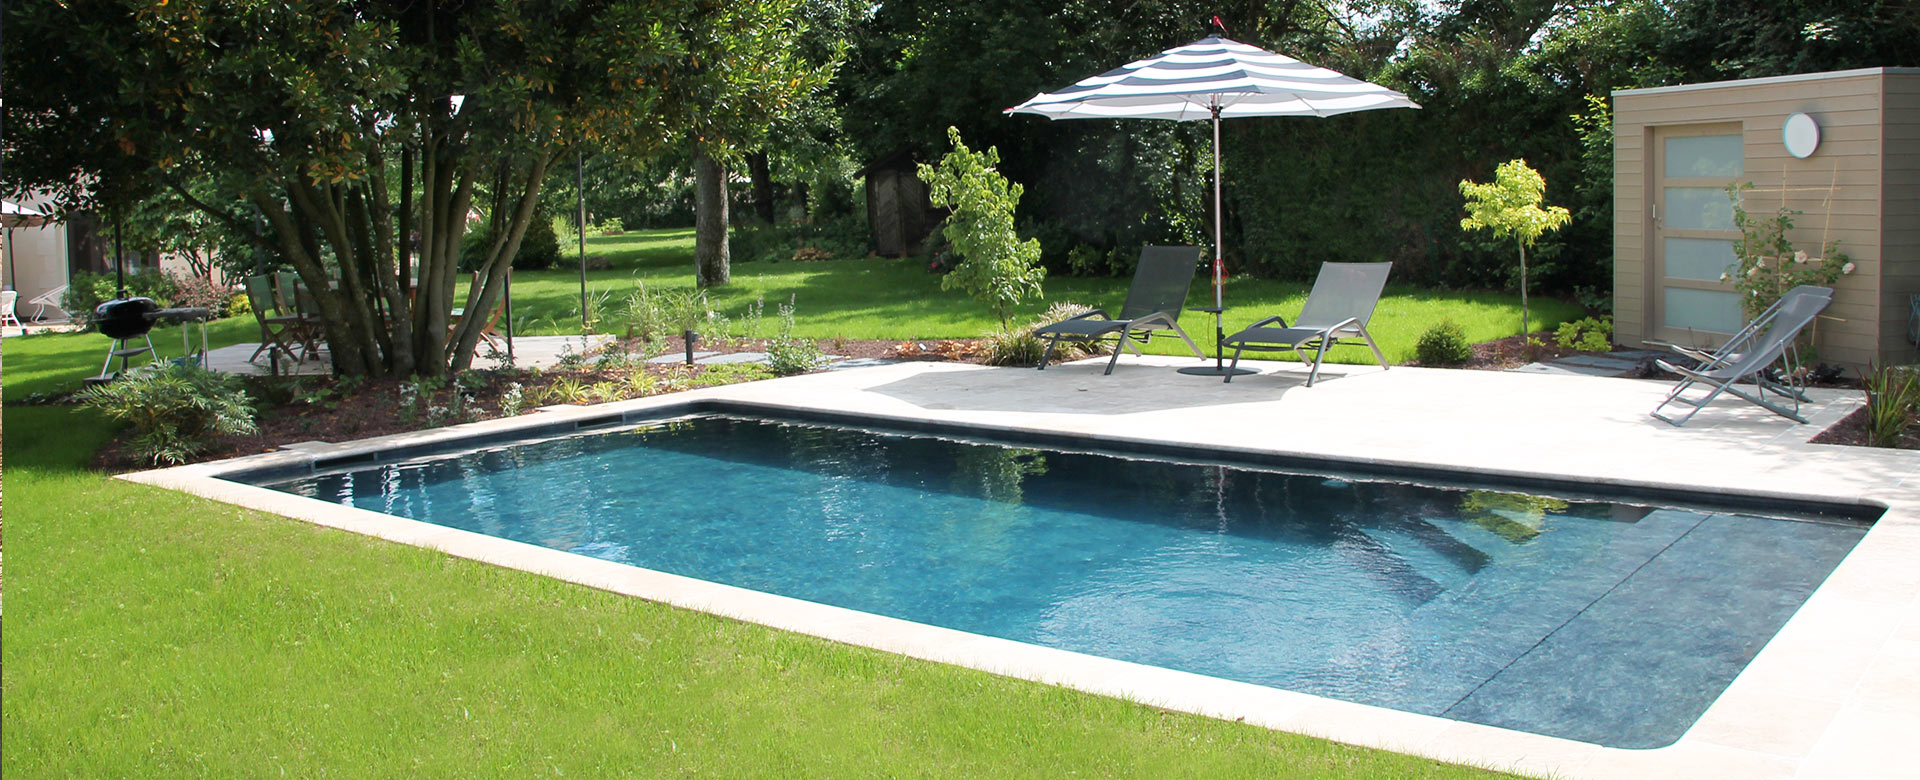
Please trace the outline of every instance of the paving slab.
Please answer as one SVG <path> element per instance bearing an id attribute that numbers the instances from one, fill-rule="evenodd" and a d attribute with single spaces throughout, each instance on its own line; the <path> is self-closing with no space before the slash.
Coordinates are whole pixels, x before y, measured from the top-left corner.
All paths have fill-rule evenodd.
<path id="1" fill-rule="evenodd" d="M 514 339 L 514 364 L 522 368 L 550 368 L 558 364 L 565 353 L 585 354 L 603 346 L 612 340 L 607 334 L 586 337 L 576 336 L 521 336 Z M 267 375 L 273 373 L 273 364 L 264 352 L 254 359 L 259 343 L 241 343 L 208 351 L 208 368 L 224 373 L 247 375 Z M 282 376 L 322 376 L 331 374 L 330 356 L 324 347 L 313 357 L 303 361 L 288 360 L 283 356 L 278 367 Z M 484 341 L 477 348 L 472 364 L 476 368 L 496 368 L 502 363 Z"/>
<path id="2" fill-rule="evenodd" d="M 862 357 L 864 358 L 834 358 L 823 368 L 830 371 L 837 371 L 862 368 L 868 368 L 904 362 L 896 359 Z"/>
<path id="3" fill-rule="evenodd" d="M 698 358 L 696 362 L 700 364 L 715 365 L 722 364 L 767 363 L 768 356 L 766 352 L 735 352 L 737 353 L 714 354 L 710 356 Z"/>
<path id="4" fill-rule="evenodd" d="M 1630 359 L 1599 355 L 1572 355 L 1556 359 L 1551 362 L 1556 364 L 1610 368 L 1617 368 L 1623 370 L 1630 369 L 1638 365 L 1639 361 Z"/>
<path id="5" fill-rule="evenodd" d="M 1532 363 L 1510 370 L 1514 372 L 1557 375 L 1570 375 L 1598 377 L 1620 377 L 1634 366 L 1615 367 L 1558 363 Z"/>
<path id="6" fill-rule="evenodd" d="M 646 362 L 652 364 L 662 364 L 685 363 L 686 355 L 683 351 L 663 354 L 648 358 Z M 696 363 L 720 354 L 716 351 L 707 351 L 695 350 L 693 356 Z"/>

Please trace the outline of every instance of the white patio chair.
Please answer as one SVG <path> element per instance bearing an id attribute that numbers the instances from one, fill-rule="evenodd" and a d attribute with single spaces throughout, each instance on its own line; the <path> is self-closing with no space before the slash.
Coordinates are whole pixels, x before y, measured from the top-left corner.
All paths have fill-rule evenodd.
<path id="1" fill-rule="evenodd" d="M 15 314 L 15 307 L 19 292 L 11 290 L 0 291 L 0 326 L 24 327 Z"/>

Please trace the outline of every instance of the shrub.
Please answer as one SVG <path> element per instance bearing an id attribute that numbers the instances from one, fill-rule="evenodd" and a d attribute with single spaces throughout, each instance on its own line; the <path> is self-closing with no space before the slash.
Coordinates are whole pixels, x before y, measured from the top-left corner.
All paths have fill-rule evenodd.
<path id="1" fill-rule="evenodd" d="M 100 304 L 118 297 L 115 274 L 98 274 L 82 271 L 71 275 L 67 292 L 62 297 L 60 307 L 73 315 L 76 321 L 91 329 L 90 318 L 93 311 Z M 172 305 L 175 290 L 173 279 L 158 272 L 147 271 L 125 275 L 126 285 L 131 296 L 150 298 L 163 307 Z"/>
<path id="2" fill-rule="evenodd" d="M 504 417 L 511 417 L 520 415 L 527 411 L 528 401 L 523 387 L 519 382 L 510 383 L 499 399 L 500 414 Z"/>
<path id="3" fill-rule="evenodd" d="M 1072 302 L 1056 302 L 1022 331 L 1029 333 L 1040 327 L 1059 322 L 1093 311 L 1094 307 Z M 1056 349 L 1056 360 L 1070 360 L 1090 356 L 1100 351 L 1097 343 L 1091 342 L 1067 341 L 1062 340 Z M 1033 362 L 1037 363 L 1040 355 L 1036 355 Z M 1043 353 L 1045 348 L 1043 340 L 1041 348 Z"/>
<path id="4" fill-rule="evenodd" d="M 135 454 L 155 464 L 179 464 L 210 446 L 212 436 L 249 434 L 255 431 L 254 409 L 237 378 L 189 365 L 147 368 L 132 372 L 116 381 L 88 389 L 79 395 L 82 403 L 132 425 L 136 433 L 130 445 Z"/>
<path id="5" fill-rule="evenodd" d="M 552 217 L 543 208 L 535 210 L 512 262 L 512 268 L 519 270 L 539 270 L 553 267 L 559 263 L 560 248 Z M 493 238 L 490 229 L 468 231 L 462 238 L 459 269 L 469 273 L 480 269 L 485 254 L 492 244 Z"/>
<path id="6" fill-rule="evenodd" d="M 661 292 L 651 292 L 642 284 L 637 282 L 615 308 L 614 314 L 620 318 L 627 338 L 640 339 L 643 353 L 650 355 L 657 352 L 666 339 L 688 330 L 700 331 L 714 314 L 703 292 L 692 290 Z M 753 313 L 753 326 L 757 329 L 758 313 Z M 727 334 L 710 334 L 723 337 Z"/>
<path id="7" fill-rule="evenodd" d="M 240 316 L 252 313 L 251 300 L 243 290 L 231 294 L 225 304 L 225 316 Z"/>
<path id="8" fill-rule="evenodd" d="M 183 307 L 202 307 L 208 309 L 212 318 L 217 319 L 229 316 L 231 302 L 236 292 L 229 286 L 217 284 L 205 277 L 191 274 L 181 275 L 169 274 L 169 282 L 173 288 L 173 295 L 169 305 Z"/>
<path id="9" fill-rule="evenodd" d="M 1416 344 L 1416 358 L 1421 365 L 1434 366 L 1452 366 L 1463 365 L 1471 359 L 1472 353 L 1464 331 L 1458 324 L 1450 320 L 1443 320 L 1423 333 Z"/>
<path id="10" fill-rule="evenodd" d="M 812 371 L 826 362 L 826 358 L 814 340 L 793 337 L 794 320 L 793 316 L 794 306 L 790 303 L 779 306 L 781 321 L 780 334 L 769 343 L 767 351 L 769 368 L 778 376 L 788 376 Z"/>
<path id="11" fill-rule="evenodd" d="M 1912 423 L 1916 408 L 1920 406 L 1920 366 L 1886 366 L 1872 365 L 1861 379 L 1866 393 L 1867 407 L 1866 432 L 1869 446 L 1878 447 L 1896 447 L 1905 431 Z"/>
<path id="12" fill-rule="evenodd" d="M 1562 323 L 1556 331 L 1555 338 L 1560 347 L 1595 352 L 1609 351 L 1612 346 L 1611 338 L 1613 325 L 1611 317 L 1588 317 L 1580 320 Z"/>
<path id="13" fill-rule="evenodd" d="M 862 257 L 868 252 L 869 234 L 860 219 L 841 218 L 779 225 L 750 225 L 733 228 L 729 236 L 730 250 L 736 262 L 766 261 L 772 263 L 787 261 L 816 261 Z"/>
<path id="14" fill-rule="evenodd" d="M 1045 349 L 1046 341 L 1032 334 L 1031 330 L 1014 331 L 991 331 L 983 336 L 984 355 L 982 359 L 987 365 L 1002 366 L 1028 366 L 1037 365 Z"/>
<path id="15" fill-rule="evenodd" d="M 538 270 L 556 267 L 560 258 L 560 247 L 551 215 L 543 208 L 538 209 L 530 222 L 512 263 L 514 270 Z"/>

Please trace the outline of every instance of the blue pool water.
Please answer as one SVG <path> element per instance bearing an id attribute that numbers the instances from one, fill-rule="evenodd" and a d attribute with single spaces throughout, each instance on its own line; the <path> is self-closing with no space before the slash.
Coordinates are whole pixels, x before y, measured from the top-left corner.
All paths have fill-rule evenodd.
<path id="1" fill-rule="evenodd" d="M 1369 704 L 1621 747 L 1656 747 L 1676 740 L 1865 533 L 1866 525 L 1558 500 L 1524 495 L 1018 447 L 725 416 L 706 416 L 311 477 L 269 486 L 315 498 L 682 575 L 945 627 Z"/>

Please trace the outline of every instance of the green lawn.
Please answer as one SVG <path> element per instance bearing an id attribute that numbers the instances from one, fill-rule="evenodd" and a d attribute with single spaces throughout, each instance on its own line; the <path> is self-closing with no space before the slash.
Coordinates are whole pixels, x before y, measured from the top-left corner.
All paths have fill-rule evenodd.
<path id="1" fill-rule="evenodd" d="M 105 339 L 79 334 L 7 340 L 0 348 L 6 480 L 6 641 L 0 645 L 0 773 L 8 777 L 604 777 L 1095 777 L 1483 778 L 1501 775 L 1152 708 L 838 644 L 677 609 L 111 479 L 85 468 L 113 426 L 86 409 L 19 404 L 29 393 L 67 390 L 97 369 Z M 872 329 L 842 335 L 896 338 L 968 335 L 983 323 L 961 295 L 937 292 L 937 280 L 891 260 L 736 268 L 739 287 L 720 300 L 738 305 L 758 293 L 799 295 L 805 333 L 836 336 L 838 323 Z M 683 236 L 654 234 L 602 241 L 636 265 L 600 274 L 600 284 L 622 284 L 636 270 L 653 284 L 691 274 Z M 561 310 L 567 273 L 522 276 L 522 298 Z M 885 297 L 893 314 L 865 314 L 833 290 Z M 252 323 L 229 320 L 214 327 L 215 345 L 248 339 Z M 1240 281 L 1238 294 L 1284 296 L 1286 286 Z M 1056 285 L 1102 296 L 1124 284 L 1073 281 Z M 178 332 L 161 331 L 155 343 L 178 350 Z M 844 276 L 870 273 L 892 282 L 849 283 Z M 1412 295 L 1405 312 L 1436 304 Z"/>
<path id="2" fill-rule="evenodd" d="M 997 326 L 989 309 L 958 290 L 941 291 L 939 276 L 927 273 L 918 259 L 873 259 L 734 264 L 733 283 L 708 292 L 711 307 L 735 321 L 757 300 L 765 301 L 764 335 L 772 335 L 777 304 L 792 301 L 796 308 L 797 334 L 808 337 L 893 340 L 976 337 Z M 1410 362 L 1419 335 L 1444 318 L 1462 325 L 1470 342 L 1488 341 L 1518 332 L 1518 296 L 1474 292 L 1433 292 L 1392 284 L 1369 326 L 1391 362 Z M 622 297 L 641 284 L 652 292 L 693 290 L 692 230 L 667 230 L 588 238 L 588 253 L 608 258 L 611 269 L 587 272 L 589 294 Z M 529 334 L 578 333 L 581 288 L 576 267 L 514 274 L 515 318 Z M 1297 316 L 1310 285 L 1237 277 L 1225 285 L 1223 319 L 1229 332 L 1270 315 Z M 1117 310 L 1126 296 L 1128 279 L 1056 277 L 1044 282 L 1045 300 L 1024 303 L 1015 322 L 1027 324 L 1054 302 L 1069 301 Z M 1577 306 L 1563 301 L 1535 298 L 1532 302 L 1535 327 L 1549 330 L 1562 321 L 1581 316 Z M 1212 348 L 1211 316 L 1188 312 L 1181 323 L 1203 348 Z M 1204 273 L 1194 281 L 1189 306 L 1211 306 L 1212 291 Z M 1372 362 L 1366 349 L 1335 351 L 1328 358 L 1337 362 Z M 1177 340 L 1159 339 L 1149 351 L 1177 355 L 1184 350 Z"/>

